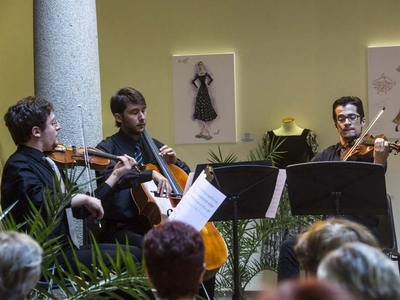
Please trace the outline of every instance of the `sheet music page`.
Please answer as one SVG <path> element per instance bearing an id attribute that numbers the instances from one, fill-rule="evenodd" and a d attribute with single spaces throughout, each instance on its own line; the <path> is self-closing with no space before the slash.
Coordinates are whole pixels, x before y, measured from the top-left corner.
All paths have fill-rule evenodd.
<path id="1" fill-rule="evenodd" d="M 203 171 L 186 193 L 170 215 L 168 219 L 169 220 L 181 221 L 192 226 L 196 229 L 200 231 L 224 200 L 225 200 L 226 196 L 211 184 L 206 178 L 206 173 Z"/>
<path id="2" fill-rule="evenodd" d="M 190 172 L 188 176 L 188 178 L 186 182 L 185 188 L 184 189 L 183 194 L 184 196 L 192 185 L 193 180 L 195 172 Z"/>
<path id="3" fill-rule="evenodd" d="M 279 203 L 280 200 L 282 195 L 283 189 L 285 185 L 286 179 L 286 170 L 284 169 L 279 169 L 279 171 L 275 187 L 274 193 L 272 199 L 265 216 L 269 218 L 275 218 Z"/>

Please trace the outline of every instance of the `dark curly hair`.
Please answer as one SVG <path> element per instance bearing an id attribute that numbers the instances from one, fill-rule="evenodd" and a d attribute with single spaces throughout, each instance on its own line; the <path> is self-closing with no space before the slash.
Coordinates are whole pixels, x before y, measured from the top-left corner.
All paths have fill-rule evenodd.
<path id="1" fill-rule="evenodd" d="M 110 101 L 110 105 L 111 111 L 114 116 L 116 112 L 117 113 L 122 114 L 127 107 L 129 103 L 136 104 L 138 104 L 146 106 L 146 102 L 145 99 L 141 93 L 135 89 L 131 87 L 124 87 L 117 91 L 116 94 L 111 97 Z M 116 121 L 115 124 L 116 127 L 120 127 L 120 123 Z"/>
<path id="2" fill-rule="evenodd" d="M 45 99 L 37 96 L 30 96 L 20 100 L 14 105 L 10 107 L 4 116 L 5 125 L 8 127 L 13 140 L 16 145 L 23 144 L 29 141 L 31 135 L 31 131 L 34 126 L 38 126 L 41 130 L 45 130 L 48 116 L 55 110 L 52 103 Z"/>

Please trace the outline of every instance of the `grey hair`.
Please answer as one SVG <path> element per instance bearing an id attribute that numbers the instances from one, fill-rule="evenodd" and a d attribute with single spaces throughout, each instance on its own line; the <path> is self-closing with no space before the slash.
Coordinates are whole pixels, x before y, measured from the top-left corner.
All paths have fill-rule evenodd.
<path id="1" fill-rule="evenodd" d="M 362 299 L 369 300 L 377 299 L 384 300 L 400 299 L 400 278 L 397 270 L 392 261 L 383 254 L 379 249 L 360 242 L 350 242 L 331 252 L 322 260 L 318 268 L 317 273 L 318 278 L 331 280 L 345 287 L 354 294 L 359 295 Z"/>
<path id="2" fill-rule="evenodd" d="M 40 277 L 41 271 L 42 253 L 43 251 L 39 244 L 32 238 L 28 235 L 14 231 L 2 231 L 0 234 L 0 299 L 17 300 L 25 299 L 25 298 L 37 283 Z"/>

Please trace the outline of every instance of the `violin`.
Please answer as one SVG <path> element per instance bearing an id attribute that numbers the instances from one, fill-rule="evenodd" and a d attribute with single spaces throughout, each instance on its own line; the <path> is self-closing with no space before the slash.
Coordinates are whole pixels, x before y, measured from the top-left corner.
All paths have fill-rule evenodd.
<path id="1" fill-rule="evenodd" d="M 367 134 L 358 143 L 355 147 L 351 147 L 347 148 L 345 152 L 341 156 L 341 160 L 344 161 L 348 160 L 349 161 L 373 161 L 373 155 L 375 139 L 382 138 L 386 141 L 389 141 L 385 135 L 381 134 L 374 136 Z M 395 143 L 391 142 L 388 142 L 389 146 L 389 152 L 395 151 L 394 155 L 397 155 L 400 150 L 400 144 Z"/>
<path id="2" fill-rule="evenodd" d="M 65 168 L 72 168 L 76 166 L 86 166 L 85 152 L 83 147 L 76 148 L 76 146 L 68 147 L 63 144 L 58 144 L 55 148 L 47 153 L 48 157 L 49 157 L 55 162 L 58 167 Z M 87 147 L 88 160 L 90 164 L 90 169 L 97 171 L 105 171 L 110 163 L 110 159 L 118 160 L 117 156 L 103 152 L 98 149 L 90 147 Z M 136 171 L 141 172 L 143 170 L 143 166 L 136 166 Z"/>
<path id="3" fill-rule="evenodd" d="M 75 146 L 69 147 L 63 144 L 59 144 L 54 148 L 46 154 L 55 162 L 58 167 L 65 168 L 72 168 L 76 166 L 86 166 L 84 148 L 82 147 L 79 148 Z M 109 164 L 111 159 L 117 159 L 116 156 L 110 155 L 99 150 L 94 148 L 88 148 L 88 152 L 90 164 L 90 168 L 94 170 L 101 171 L 105 170 Z"/>

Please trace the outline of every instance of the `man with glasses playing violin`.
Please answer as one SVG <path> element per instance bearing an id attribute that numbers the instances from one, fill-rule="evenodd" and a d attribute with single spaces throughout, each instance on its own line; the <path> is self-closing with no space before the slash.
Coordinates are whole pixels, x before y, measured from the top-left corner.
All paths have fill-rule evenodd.
<path id="1" fill-rule="evenodd" d="M 344 96 L 335 101 L 332 108 L 332 115 L 335 127 L 339 134 L 339 142 L 329 147 L 317 154 L 312 160 L 313 162 L 320 161 L 341 161 L 343 156 L 346 152 L 359 137 L 366 122 L 362 101 L 358 97 L 348 96 Z M 288 279 L 298 278 L 300 274 L 300 267 L 295 255 L 294 248 L 298 238 L 294 237 L 283 241 L 280 247 L 280 253 L 278 263 L 278 282 Z M 386 161 L 389 154 L 389 145 L 383 138 L 375 138 L 374 145 L 373 155 L 369 162 L 374 163 L 381 164 L 386 167 Z M 346 215 L 342 217 L 359 223 L 367 227 L 374 235 L 378 236 L 377 227 L 379 220 L 374 216 Z"/>
<path id="2" fill-rule="evenodd" d="M 30 200 L 40 212 L 46 221 L 48 217 L 45 202 L 48 196 L 54 202 L 58 199 L 63 199 L 66 192 L 63 179 L 55 164 L 47 155 L 57 144 L 58 133 L 61 128 L 55 117 L 53 104 L 44 98 L 38 97 L 28 97 L 19 101 L 14 105 L 10 107 L 4 117 L 5 123 L 9 130 L 17 149 L 5 163 L 2 176 L 1 189 L 1 207 L 6 209 L 18 200 L 17 204 L 9 212 L 18 224 L 23 224 L 29 214 Z M 126 155 L 120 155 L 109 176 L 105 182 L 95 190 L 96 197 L 81 193 L 72 194 L 70 204 L 60 212 L 60 223 L 49 235 L 49 240 L 58 237 L 65 256 L 59 255 L 60 266 L 65 266 L 65 258 L 76 272 L 76 261 L 72 250 L 74 247 L 79 262 L 90 268 L 93 263 L 93 247 L 89 245 L 79 245 L 79 241 L 75 237 L 72 214 L 78 218 L 85 218 L 91 214 L 100 221 L 103 217 L 104 212 L 101 200 L 107 196 L 123 175 L 130 171 L 136 163 L 134 159 Z M 117 259 L 117 249 L 115 244 L 98 244 L 104 262 L 110 266 L 109 258 Z M 138 247 L 130 246 L 129 251 L 134 261 L 141 263 L 141 251 Z M 55 188 L 55 175 L 59 181 L 59 188 Z"/>

